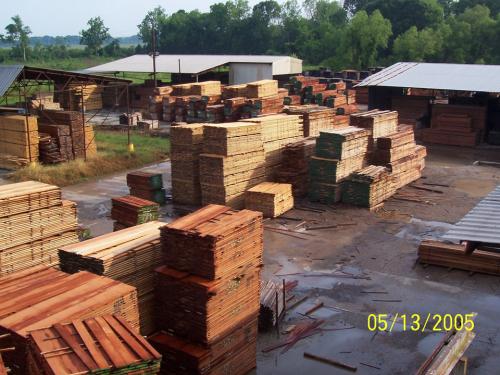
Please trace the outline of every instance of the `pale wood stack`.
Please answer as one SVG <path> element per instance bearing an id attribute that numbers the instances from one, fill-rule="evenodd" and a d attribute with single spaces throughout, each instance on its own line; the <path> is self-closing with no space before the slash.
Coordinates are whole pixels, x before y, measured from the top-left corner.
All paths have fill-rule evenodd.
<path id="1" fill-rule="evenodd" d="M 382 203 L 396 192 L 396 188 L 394 184 L 394 179 L 385 167 L 371 165 L 351 174 L 345 182 L 342 194 L 342 202 L 350 204 L 370 208 L 374 208 Z"/>
<path id="2" fill-rule="evenodd" d="M 61 200 L 61 191 L 58 187 L 32 181 L 5 185 L 0 187 L 0 277 L 21 270 L 40 264 L 53 265 L 58 265 L 57 248 L 62 246 L 77 242 L 78 238 L 77 232 L 78 226 L 76 214 L 76 204 L 72 202 Z"/>
<path id="3" fill-rule="evenodd" d="M 415 142 L 414 131 L 412 126 L 402 125 L 398 132 L 384 137 L 380 137 L 377 141 L 377 147 L 374 153 L 374 164 L 387 167 L 394 179 L 394 186 L 398 189 L 420 178 L 425 165 L 426 148 L 423 146 L 417 146 Z"/>
<path id="4" fill-rule="evenodd" d="M 285 112 L 289 114 L 300 115 L 303 119 L 303 133 L 304 137 L 317 137 L 320 133 L 320 131 L 327 129 L 331 129 L 335 127 L 335 110 L 331 108 L 314 105 L 302 105 L 298 106 L 290 106 L 285 109 Z"/>
<path id="5" fill-rule="evenodd" d="M 162 257 L 160 239 L 160 228 L 164 223 L 154 221 L 94 238 L 77 244 L 61 247 L 59 251 L 60 267 L 63 272 L 72 273 L 83 271 L 87 271 L 113 279 L 137 288 L 141 332 L 144 335 L 151 334 L 154 330 L 154 269 L 162 264 Z"/>
<path id="6" fill-rule="evenodd" d="M 249 98 L 261 98 L 273 96 L 278 95 L 278 80 L 261 80 L 259 81 L 251 82 L 246 85 L 246 96 Z"/>
<path id="7" fill-rule="evenodd" d="M 377 139 L 397 132 L 398 126 L 398 113 L 395 111 L 379 110 L 375 109 L 370 111 L 357 113 L 350 115 L 350 125 L 353 126 L 367 129 L 371 132 L 370 139 L 370 144 L 369 148 L 372 149 L 376 147 Z"/>
<path id="8" fill-rule="evenodd" d="M 221 95 L 222 91 L 221 90 L 221 82 L 219 81 L 204 81 L 206 82 L 202 82 L 192 83 L 191 86 L 190 94 L 197 95 L 206 96 Z"/>
<path id="9" fill-rule="evenodd" d="M 291 143 L 286 145 L 283 150 L 283 158 L 281 166 L 276 173 L 275 182 L 288 183 L 292 185 L 292 189 L 294 197 L 301 197 L 307 194 L 308 188 L 308 173 L 310 160 L 314 153 L 316 141 L 315 138 L 309 138 Z"/>
<path id="10" fill-rule="evenodd" d="M 83 271 L 72 275 L 44 266 L 38 266 L 0 278 L 0 335 L 9 333 L 10 337 L 6 340 L 9 347 L 16 347 L 15 351 L 7 353 L 4 359 L 7 366 L 12 368 L 14 374 L 27 374 L 27 353 L 28 345 L 27 338 L 30 331 L 45 328 L 61 322 L 70 322 L 77 319 L 93 318 L 110 314 L 116 314 L 125 320 L 137 333 L 139 328 L 139 314 L 137 306 L 137 293 L 135 288 L 111 279 Z"/>
<path id="11" fill-rule="evenodd" d="M 302 120 L 298 115 L 277 114 L 275 115 L 266 116 L 250 119 L 242 120 L 242 122 L 252 123 L 260 125 L 263 145 L 265 156 L 265 175 L 267 180 L 273 180 L 277 171 L 280 167 L 283 160 L 283 152 L 286 145 L 290 143 L 295 142 L 302 139 Z"/>
<path id="12" fill-rule="evenodd" d="M 162 228 L 162 244 L 166 266 L 157 269 L 157 325 L 166 332 L 151 337 L 152 344 L 164 355 L 162 370 L 166 374 L 178 373 L 179 368 L 190 374 L 219 374 L 222 370 L 233 375 L 246 374 L 256 366 L 256 345 L 258 318 L 260 303 L 260 269 L 262 265 L 263 237 L 262 213 L 246 210 L 236 212 L 225 206 L 209 205 Z"/>
<path id="13" fill-rule="evenodd" d="M 75 82 L 67 85 L 63 89 L 62 85 L 56 85 L 56 89 L 58 92 L 58 99 L 61 106 L 70 111 L 82 111 L 82 98 L 83 100 L 83 110 L 87 111 L 92 110 L 100 110 L 103 106 L 102 94 L 104 90 L 102 86 L 93 84 L 87 84 Z"/>
<path id="14" fill-rule="evenodd" d="M 354 127 L 349 127 L 330 130 L 321 132 L 316 144 L 316 154 L 311 158 L 309 174 L 310 182 L 308 195 L 310 200 L 322 202 L 329 204 L 339 202 L 342 196 L 343 185 L 342 182 L 352 173 L 367 166 L 369 161 L 367 150 L 369 139 L 369 130 Z"/>
<path id="15" fill-rule="evenodd" d="M 171 147 L 170 153 L 172 176 L 172 196 L 175 203 L 194 205 L 201 205 L 200 166 L 200 155 L 202 151 L 203 143 L 203 124 L 185 124 L 171 127 L 170 133 Z"/>
<path id="16" fill-rule="evenodd" d="M 37 118 L 33 116 L 11 115 L 0 115 L 0 168 L 15 169 L 28 165 L 29 163 L 38 161 L 39 155 L 39 134 Z"/>
<path id="17" fill-rule="evenodd" d="M 245 84 L 240 84 L 236 85 L 232 85 L 224 86 L 222 89 L 222 98 L 225 99 L 229 99 L 239 97 L 246 97 L 247 95 L 247 85 Z"/>
<path id="18" fill-rule="evenodd" d="M 112 314 L 83 320 L 79 319 L 69 323 L 57 323 L 51 326 L 34 330 L 29 333 L 28 375 L 95 374 L 99 373 L 114 374 L 138 374 L 149 375 L 158 374 L 160 370 L 161 356 L 144 338 L 136 333 L 121 317 Z"/>
<path id="19" fill-rule="evenodd" d="M 294 201 L 292 191 L 292 185 L 288 184 L 269 182 L 264 182 L 248 190 L 245 195 L 245 207 L 250 210 L 262 212 L 265 217 L 275 218 L 292 209 L 294 205 Z"/>
<path id="20" fill-rule="evenodd" d="M 244 191 L 260 183 L 265 181 L 265 156 L 262 139 L 261 123 L 241 122 L 230 123 L 207 125 L 204 128 L 203 152 L 200 156 L 200 176 L 202 199 L 203 205 L 212 203 L 228 205 L 234 208 L 242 208 L 244 204 Z"/>
<path id="21" fill-rule="evenodd" d="M 54 96 L 52 92 L 40 92 L 42 93 L 37 93 L 33 95 L 30 101 L 31 108 L 34 109 L 50 109 L 59 110 L 61 109 L 60 104 L 61 103 L 55 102 L 54 101 Z"/>

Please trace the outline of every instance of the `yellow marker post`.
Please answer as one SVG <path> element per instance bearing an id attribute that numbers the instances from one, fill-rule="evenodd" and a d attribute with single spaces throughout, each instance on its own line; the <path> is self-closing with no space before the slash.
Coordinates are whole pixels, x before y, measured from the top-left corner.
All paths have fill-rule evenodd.
<path id="1" fill-rule="evenodd" d="M 135 152 L 135 148 L 133 143 L 129 143 L 131 144 L 128 144 L 128 151 L 129 153 L 133 153 Z"/>

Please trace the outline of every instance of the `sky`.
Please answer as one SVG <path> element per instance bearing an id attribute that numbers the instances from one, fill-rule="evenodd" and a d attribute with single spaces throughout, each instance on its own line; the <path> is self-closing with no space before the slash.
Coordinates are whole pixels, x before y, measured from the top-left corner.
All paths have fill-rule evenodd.
<path id="1" fill-rule="evenodd" d="M 92 17 L 99 16 L 103 19 L 105 24 L 110 30 L 110 34 L 114 37 L 131 36 L 137 34 L 137 26 L 142 20 L 147 12 L 159 5 L 165 8 L 169 14 L 181 9 L 189 10 L 198 9 L 202 11 L 207 11 L 211 4 L 223 1 L 167 0 L 160 1 L 154 0 L 44 0 L 18 0 L 16 1 L 2 1 L 0 15 L 0 34 L 4 32 L 4 27 L 10 23 L 10 17 L 19 14 L 26 25 L 30 26 L 34 36 L 50 35 L 51 36 L 78 35 L 81 30 L 85 28 L 88 20 Z M 258 0 L 249 0 L 250 7 L 259 2 Z"/>

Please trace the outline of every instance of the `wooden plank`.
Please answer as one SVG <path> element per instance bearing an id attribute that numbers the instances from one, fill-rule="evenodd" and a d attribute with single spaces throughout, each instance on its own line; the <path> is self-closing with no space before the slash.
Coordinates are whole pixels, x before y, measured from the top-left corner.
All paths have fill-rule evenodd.
<path id="1" fill-rule="evenodd" d="M 60 324 L 55 324 L 54 327 L 68 345 L 85 365 L 87 366 L 90 371 L 98 369 L 96 362 L 81 348 L 79 344 L 67 329 L 67 328 Z"/>

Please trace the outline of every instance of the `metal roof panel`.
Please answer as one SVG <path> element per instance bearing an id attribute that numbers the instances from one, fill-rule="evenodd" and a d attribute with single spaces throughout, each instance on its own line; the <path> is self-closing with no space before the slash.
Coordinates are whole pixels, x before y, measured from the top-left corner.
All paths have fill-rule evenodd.
<path id="1" fill-rule="evenodd" d="M 0 97 L 4 95 L 12 85 L 22 71 L 24 66 L 22 65 L 0 65 Z"/>
<path id="2" fill-rule="evenodd" d="M 367 78 L 357 85 L 357 87 L 365 87 L 375 86 L 450 90 L 465 91 L 474 91 L 496 93 L 500 92 L 500 65 L 458 64 L 429 63 L 399 62 Z"/>

